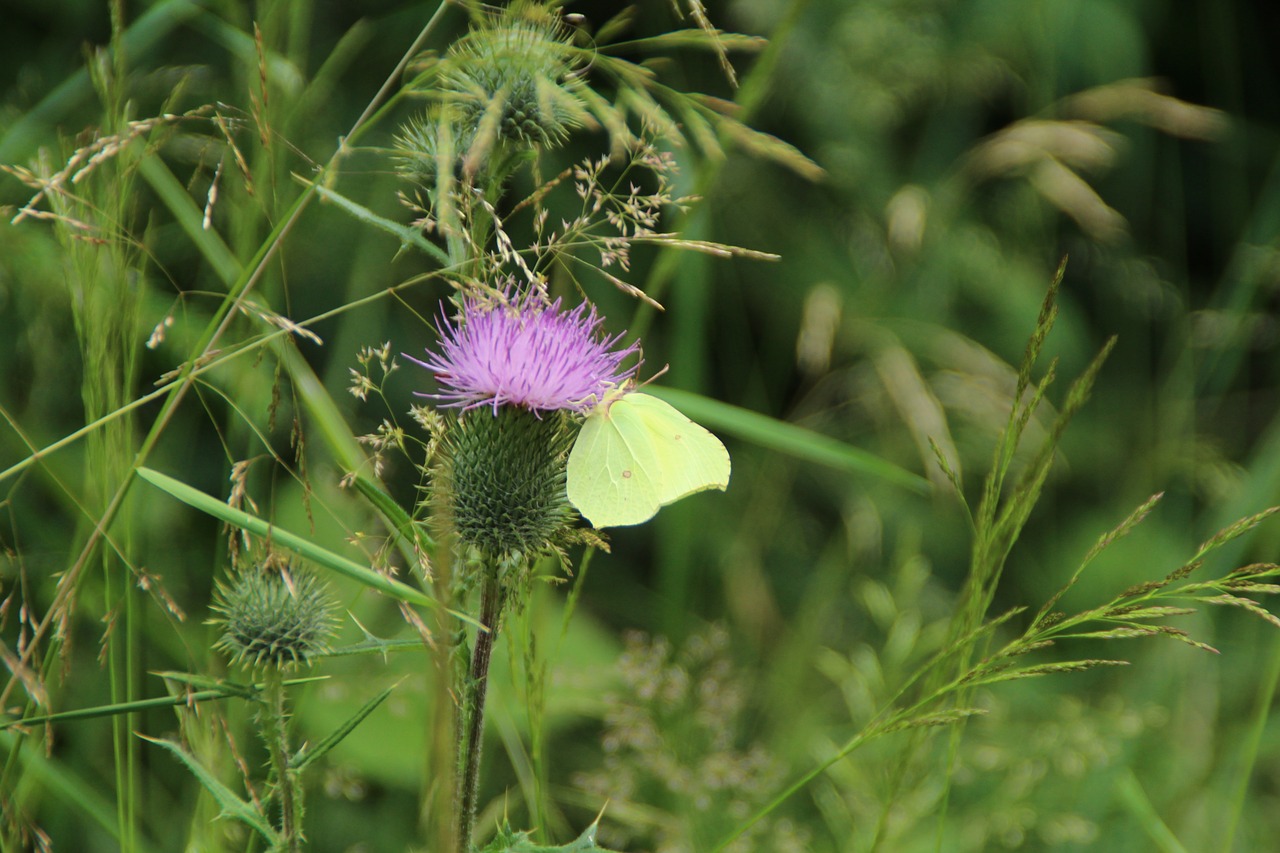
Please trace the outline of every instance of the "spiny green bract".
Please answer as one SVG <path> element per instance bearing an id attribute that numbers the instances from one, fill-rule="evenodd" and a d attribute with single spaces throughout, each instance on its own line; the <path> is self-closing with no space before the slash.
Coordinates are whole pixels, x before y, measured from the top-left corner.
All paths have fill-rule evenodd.
<path id="1" fill-rule="evenodd" d="M 416 180 L 428 181 L 451 156 L 479 161 L 498 146 L 507 145 L 518 152 L 563 144 L 570 130 L 588 121 L 585 107 L 576 91 L 583 85 L 574 74 L 580 53 L 568 40 L 567 31 L 557 16 L 535 3 L 516 3 L 502 13 L 486 18 L 451 47 L 428 78 L 432 86 L 427 93 L 438 101 L 420 118 L 408 122 L 397 140 L 403 174 Z"/>
<path id="2" fill-rule="evenodd" d="M 509 824 L 504 823 L 498 830 L 497 835 L 480 853 L 585 853 L 585 851 L 596 851 L 596 853 L 613 853 L 595 844 L 596 826 L 593 822 L 576 840 L 565 845 L 552 847 L 537 845 L 531 841 L 528 833 L 513 831 Z"/>
<path id="3" fill-rule="evenodd" d="M 238 571 L 230 584 L 218 583 L 212 608 L 219 615 L 211 622 L 224 628 L 214 647 L 225 652 L 236 662 L 253 669 L 272 667 L 279 669 L 309 664 L 313 658 L 327 650 L 327 643 L 333 632 L 332 603 L 324 585 L 310 572 L 272 565 L 267 563 Z"/>
<path id="4" fill-rule="evenodd" d="M 465 413 L 446 433 L 443 444 L 443 468 L 436 480 L 437 497 L 461 542 L 490 557 L 505 561 L 553 551 L 574 516 L 566 498 L 565 461 L 574 434 L 564 414 L 555 410 L 541 415 L 511 406 L 482 406 Z"/>

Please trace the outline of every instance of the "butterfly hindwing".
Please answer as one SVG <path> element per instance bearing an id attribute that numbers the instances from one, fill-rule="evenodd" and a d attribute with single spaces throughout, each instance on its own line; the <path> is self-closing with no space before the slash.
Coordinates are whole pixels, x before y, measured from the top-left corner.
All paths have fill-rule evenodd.
<path id="1" fill-rule="evenodd" d="M 730 459 L 723 445 L 714 435 L 691 421 L 669 404 L 647 394 L 631 393 L 602 403 L 588 416 L 568 460 L 568 496 L 571 503 L 597 528 L 638 524 L 650 519 L 661 507 L 693 493 L 711 488 L 726 489 L 730 474 Z"/>

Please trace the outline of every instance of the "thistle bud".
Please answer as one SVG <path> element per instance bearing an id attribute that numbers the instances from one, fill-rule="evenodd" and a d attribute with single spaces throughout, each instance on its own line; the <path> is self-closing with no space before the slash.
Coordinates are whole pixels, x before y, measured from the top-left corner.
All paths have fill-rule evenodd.
<path id="1" fill-rule="evenodd" d="M 581 62 L 581 51 L 573 46 L 571 32 L 559 18 L 534 4 L 516 3 L 500 13 L 484 17 L 438 61 L 427 95 L 436 99 L 423 116 L 407 123 L 396 140 L 401 174 L 422 183 L 431 184 L 436 173 L 453 156 L 472 160 L 475 167 L 495 151 L 524 152 L 561 145 L 572 129 L 588 122 L 588 110 L 579 89 L 584 85 L 576 73 Z"/>
<path id="2" fill-rule="evenodd" d="M 222 633 L 214 647 L 227 653 L 234 662 L 252 669 L 270 668 L 281 669 L 310 664 L 313 658 L 325 651 L 334 629 L 333 606 L 324 584 L 310 572 L 272 564 L 270 559 L 263 564 L 237 571 L 229 583 L 217 583 L 212 609 L 219 615 L 210 622 L 222 626 Z"/>
<path id="3" fill-rule="evenodd" d="M 504 20 L 491 27 L 475 30 L 455 44 L 442 84 L 446 91 L 455 93 L 461 112 L 464 146 L 482 128 L 486 115 L 496 116 L 499 138 L 522 147 L 549 146 L 564 142 L 570 128 L 580 123 L 572 91 L 579 83 L 569 74 L 573 67 L 569 46 L 564 41 L 562 29 L 554 20 Z"/>

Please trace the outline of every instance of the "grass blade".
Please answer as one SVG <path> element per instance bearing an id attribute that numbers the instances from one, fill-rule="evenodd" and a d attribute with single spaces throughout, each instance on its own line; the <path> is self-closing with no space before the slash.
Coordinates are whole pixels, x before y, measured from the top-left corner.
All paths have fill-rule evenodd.
<path id="1" fill-rule="evenodd" d="M 445 267 L 452 263 L 446 252 L 422 236 L 418 230 L 381 216 L 352 200 L 315 183 L 314 187 L 323 200 L 334 203 L 352 216 L 366 224 L 396 236 L 402 246 L 413 246 L 434 258 Z"/>
<path id="2" fill-rule="evenodd" d="M 81 68 L 67 78 L 35 106 L 10 125 L 0 139 L 0 163 L 12 163 L 28 157 L 37 145 L 52 137 L 51 128 L 86 99 L 93 95 L 93 87 L 87 68 Z M 152 45 L 164 38 L 201 10 L 205 4 L 199 0 L 162 0 L 149 8 L 124 32 L 120 40 L 126 55 L 139 56 L 147 54 Z"/>
<path id="3" fill-rule="evenodd" d="M 685 391 L 650 385 L 645 391 L 671 404 L 699 423 L 764 447 L 837 470 L 853 474 L 873 476 L 922 494 L 929 494 L 933 488 L 927 479 L 870 453 L 825 435 L 748 410 Z"/>
<path id="4" fill-rule="evenodd" d="M 151 709 L 240 696 L 241 692 L 235 689 L 220 690 L 212 689 L 188 694 L 160 697 L 142 700 L 70 710 L 36 717 L 30 717 L 6 722 L 0 725 L 0 731 L 14 727 L 35 725 L 132 713 Z"/>
<path id="5" fill-rule="evenodd" d="M 20 739 L 11 732 L 0 733 L 0 747 L 16 759 L 24 780 L 37 782 L 46 797 L 45 807 L 51 805 L 55 799 L 72 811 L 81 811 L 92 822 L 109 834 L 117 843 L 122 843 L 113 803 L 104 798 L 100 781 L 92 784 L 67 768 L 66 763 L 48 758 L 40 748 L 19 748 Z M 158 853 L 158 849 L 139 835 L 134 835 L 132 849 L 138 853 Z M 12 800 L 8 800 L 6 805 L 17 804 Z"/>
<path id="6" fill-rule="evenodd" d="M 198 249 L 203 258 L 209 263 L 223 283 L 231 286 L 243 272 L 237 257 L 216 232 L 203 227 L 204 212 L 196 205 L 188 191 L 156 153 L 152 153 L 138 161 L 140 173 L 177 221 L 186 235 Z"/>
<path id="7" fill-rule="evenodd" d="M 411 604 L 435 608 L 440 606 L 437 601 L 420 591 L 385 576 L 258 517 L 233 508 L 221 501 L 173 478 L 148 468 L 138 468 L 139 476 L 156 487 L 189 505 L 227 523 L 263 537 L 270 537 L 272 541 L 306 559 L 396 599 Z M 460 618 L 468 619 L 461 614 L 455 614 Z"/>

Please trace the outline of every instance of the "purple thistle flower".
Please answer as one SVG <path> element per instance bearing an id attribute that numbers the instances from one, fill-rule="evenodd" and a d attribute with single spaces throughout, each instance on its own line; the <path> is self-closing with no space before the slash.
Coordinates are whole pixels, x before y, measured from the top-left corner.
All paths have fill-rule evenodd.
<path id="1" fill-rule="evenodd" d="M 442 388 L 441 393 L 420 395 L 444 401 L 444 405 L 469 409 L 492 403 L 495 413 L 500 405 L 510 405 L 536 412 L 559 410 L 585 411 L 634 374 L 639 365 L 623 370 L 620 362 L 638 350 L 637 342 L 622 350 L 613 350 L 623 335 L 607 338 L 598 330 L 604 319 L 584 302 L 568 312 L 560 311 L 561 299 L 546 304 L 530 296 L 519 296 L 505 303 L 495 304 L 472 297 L 465 300 L 461 324 L 438 323 L 440 352 L 429 352 L 428 360 L 409 359 L 433 372 Z"/>

